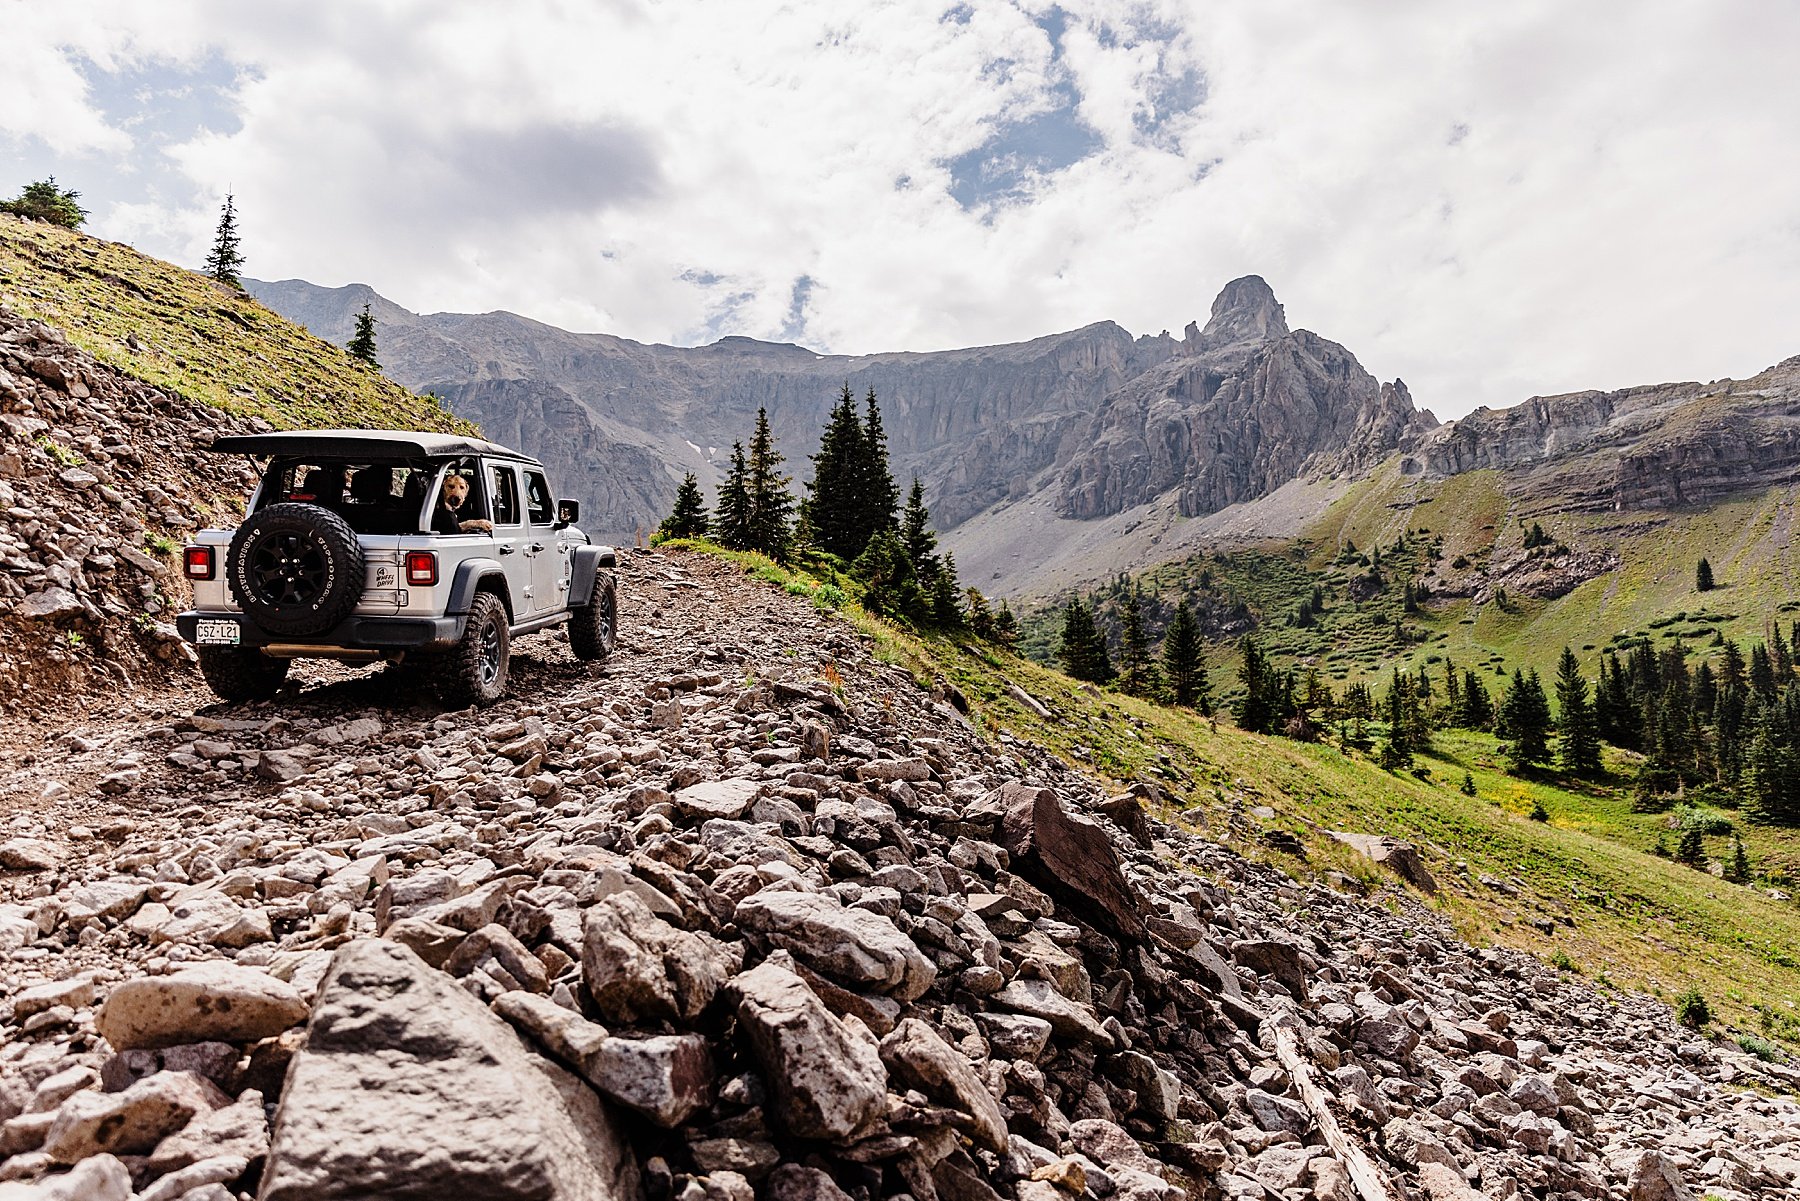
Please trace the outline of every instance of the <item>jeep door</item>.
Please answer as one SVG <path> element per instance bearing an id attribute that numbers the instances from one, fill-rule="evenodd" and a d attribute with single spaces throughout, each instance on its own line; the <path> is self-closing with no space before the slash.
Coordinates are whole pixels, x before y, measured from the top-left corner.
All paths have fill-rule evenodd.
<path id="1" fill-rule="evenodd" d="M 488 461 L 489 499 L 496 553 L 503 567 L 512 604 L 512 618 L 515 623 L 523 621 L 534 611 L 532 566 L 529 547 L 532 541 L 529 528 L 525 525 L 518 472 L 513 464 Z"/>
<path id="2" fill-rule="evenodd" d="M 572 546 L 559 537 L 555 526 L 556 506 L 543 471 L 529 467 L 523 467 L 526 515 L 530 538 L 526 551 L 532 563 L 532 614 L 537 615 L 559 611 L 565 606 L 572 572 Z"/>

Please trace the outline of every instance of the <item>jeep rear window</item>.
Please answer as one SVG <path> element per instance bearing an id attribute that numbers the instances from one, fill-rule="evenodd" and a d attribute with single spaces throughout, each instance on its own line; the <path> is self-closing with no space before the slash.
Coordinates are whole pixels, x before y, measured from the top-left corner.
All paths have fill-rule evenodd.
<path id="1" fill-rule="evenodd" d="M 422 506 L 436 469 L 429 463 L 375 463 L 336 461 L 275 460 L 266 471 L 257 509 L 280 503 L 311 503 L 338 513 L 358 534 L 395 534 L 419 532 Z"/>

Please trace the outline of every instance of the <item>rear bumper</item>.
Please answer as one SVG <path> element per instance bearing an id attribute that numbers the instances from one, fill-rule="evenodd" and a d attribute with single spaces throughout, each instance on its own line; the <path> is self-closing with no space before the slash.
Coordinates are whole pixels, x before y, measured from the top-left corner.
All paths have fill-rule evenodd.
<path id="1" fill-rule="evenodd" d="M 461 640 L 467 616 L 427 618 L 352 616 L 331 631 L 311 636 L 294 636 L 268 633 L 238 613 L 187 611 L 176 616 L 176 626 L 184 641 L 198 645 L 198 623 L 233 622 L 238 628 L 239 641 L 234 645 L 252 648 L 279 646 L 282 654 L 297 657 L 312 653 L 327 657 L 340 651 L 386 652 L 447 650 Z M 233 645 L 209 641 L 206 645 Z"/>

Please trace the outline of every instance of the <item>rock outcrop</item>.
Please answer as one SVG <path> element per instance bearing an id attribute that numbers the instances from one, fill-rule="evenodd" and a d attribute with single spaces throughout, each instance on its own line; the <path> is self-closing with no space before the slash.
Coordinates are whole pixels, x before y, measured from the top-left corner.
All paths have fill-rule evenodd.
<path id="1" fill-rule="evenodd" d="M 1509 472 L 1511 490 L 1529 497 L 1553 497 L 1559 507 L 1591 511 L 1661 510 L 1697 505 L 1800 480 L 1800 359 L 1790 358 L 1748 379 L 1662 385 L 1534 398 L 1502 410 L 1480 409 L 1418 441 L 1403 460 L 1405 470 L 1446 476 L 1486 468 Z"/>

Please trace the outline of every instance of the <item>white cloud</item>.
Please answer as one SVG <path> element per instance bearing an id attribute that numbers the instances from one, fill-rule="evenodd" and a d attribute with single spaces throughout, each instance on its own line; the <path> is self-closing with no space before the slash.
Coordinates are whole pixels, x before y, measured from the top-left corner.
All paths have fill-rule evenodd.
<path id="1" fill-rule="evenodd" d="M 1008 341 L 1111 317 L 1140 333 L 1182 326 L 1235 274 L 1263 273 L 1300 324 L 1348 344 L 1377 375 L 1406 377 L 1419 401 L 1445 414 L 1563 389 L 1748 372 L 1800 350 L 1800 167 L 1791 151 L 1800 80 L 1784 59 L 1800 38 L 1800 9 L 1741 1 L 1462 6 L 1391 2 L 1304 6 L 1258 0 L 1120 5 L 1113 0 L 763 5 L 390 2 L 358 5 L 103 2 L 9 9 L 15 71 L 0 79 L 0 136 L 69 158 L 59 177 L 107 198 L 93 227 L 179 261 L 197 261 L 226 188 L 237 194 L 254 275 L 366 282 L 416 310 L 512 309 L 548 322 L 656 341 L 795 334 L 814 347 L 852 353 Z M 149 79 L 173 89 L 210 61 L 234 67 L 231 121 L 201 113 L 188 130 L 153 137 L 95 99 L 90 80 Z M 133 182 L 174 173 L 187 193 L 133 194 Z"/>

